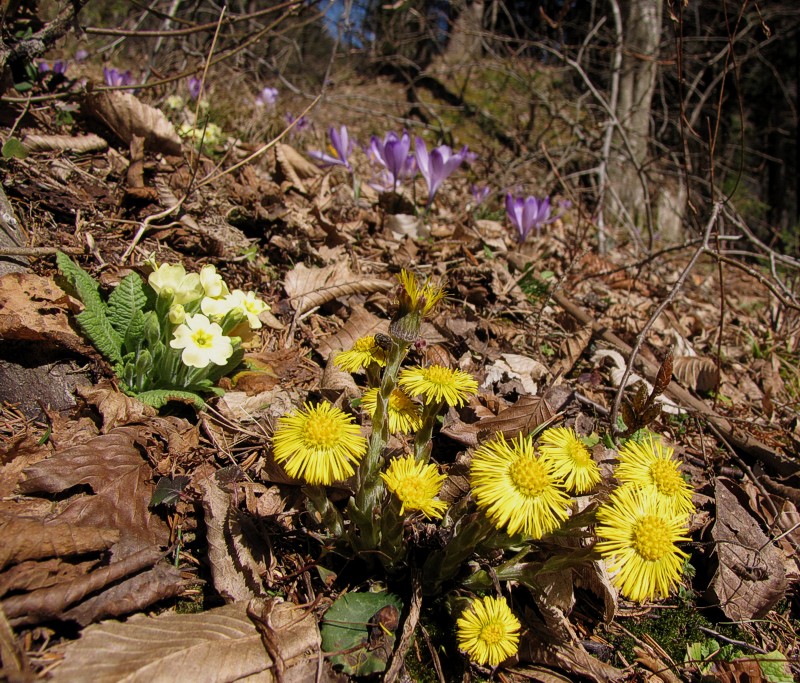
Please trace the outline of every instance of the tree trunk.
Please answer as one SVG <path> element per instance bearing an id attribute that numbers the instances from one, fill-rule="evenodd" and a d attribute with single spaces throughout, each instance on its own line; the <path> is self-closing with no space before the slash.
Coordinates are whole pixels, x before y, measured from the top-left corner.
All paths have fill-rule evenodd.
<path id="1" fill-rule="evenodd" d="M 657 80 L 657 64 L 662 23 L 663 0 L 626 0 L 622 5 L 623 17 L 622 64 L 619 83 L 619 95 L 615 114 L 621 126 L 614 138 L 614 150 L 611 155 L 608 172 L 610 206 L 613 212 L 640 226 L 650 223 L 649 193 L 646 184 L 645 170 L 649 155 L 651 104 Z"/>

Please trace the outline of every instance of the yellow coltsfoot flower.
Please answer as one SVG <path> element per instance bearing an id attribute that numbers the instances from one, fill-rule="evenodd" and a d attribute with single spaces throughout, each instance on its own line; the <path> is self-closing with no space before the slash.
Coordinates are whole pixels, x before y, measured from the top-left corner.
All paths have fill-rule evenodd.
<path id="1" fill-rule="evenodd" d="M 361 368 L 365 368 L 374 363 L 381 367 L 386 366 L 386 351 L 377 343 L 375 335 L 367 335 L 356 340 L 351 350 L 339 352 L 334 359 L 334 363 L 343 370 L 353 373 L 358 372 Z"/>
<path id="2" fill-rule="evenodd" d="M 336 481 L 341 481 L 354 474 L 353 465 L 358 463 L 365 454 L 367 446 L 366 439 L 361 435 L 359 426 L 353 422 L 353 418 L 329 403 L 323 402 L 317 405 L 305 404 L 304 408 L 280 417 L 272 439 L 275 461 L 283 465 L 289 476 L 303 480 L 312 485 L 329 485 Z"/>
<path id="3" fill-rule="evenodd" d="M 477 664 L 495 667 L 508 658 L 516 654 L 519 646 L 519 632 L 521 624 L 511 611 L 505 599 L 489 596 L 481 599 L 473 599 L 468 607 L 457 621 L 457 636 L 459 648 L 467 653 L 471 660 Z"/>
<path id="4" fill-rule="evenodd" d="M 566 491 L 580 494 L 589 492 L 601 479 L 599 468 L 592 458 L 591 454 L 586 446 L 578 437 L 575 430 L 562 427 L 546 429 L 540 437 L 540 451 L 543 456 L 551 460 L 555 465 L 555 475 L 563 479 Z"/>
<path id="5" fill-rule="evenodd" d="M 506 441 L 501 432 L 492 439 L 484 443 L 473 453 L 470 469 L 470 476 L 473 494 L 477 503 L 497 529 L 507 528 L 507 534 L 512 535 L 520 531 L 533 539 L 537 539 L 558 528 L 569 516 L 568 508 L 570 500 L 562 486 L 561 480 L 555 473 L 555 464 L 550 460 L 537 456 L 531 437 L 520 436 L 510 442 Z"/>
<path id="6" fill-rule="evenodd" d="M 388 488 L 401 502 L 401 515 L 408 511 L 420 511 L 429 519 L 440 518 L 448 506 L 446 502 L 434 499 L 440 491 L 447 475 L 440 474 L 436 465 L 432 463 L 428 464 L 418 461 L 412 456 L 393 459 L 386 472 L 380 474 Z"/>
<path id="7" fill-rule="evenodd" d="M 224 335 L 221 328 L 218 324 L 210 322 L 206 316 L 201 314 L 185 316 L 184 322 L 175 329 L 170 345 L 173 349 L 182 349 L 181 360 L 187 366 L 198 368 L 205 368 L 211 363 L 218 365 L 225 365 L 233 353 L 232 339 Z"/>
<path id="8" fill-rule="evenodd" d="M 692 500 L 692 488 L 682 477 L 679 468 L 679 462 L 673 458 L 673 449 L 662 444 L 660 440 L 648 435 L 641 444 L 630 440 L 619 450 L 619 464 L 615 470 L 615 476 L 620 482 L 652 491 L 658 500 L 666 504 L 668 509 L 676 514 L 690 515 L 696 510 Z"/>
<path id="9" fill-rule="evenodd" d="M 455 370 L 438 365 L 431 365 L 426 367 L 416 366 L 404 370 L 399 374 L 398 385 L 412 397 L 423 396 L 426 403 L 438 403 L 442 401 L 451 406 L 459 407 L 467 403 L 469 395 L 477 394 L 478 385 L 475 379 L 469 374 L 460 370 Z"/>
<path id="10" fill-rule="evenodd" d="M 393 389 L 388 401 L 388 409 L 389 431 L 393 434 L 406 434 L 418 431 L 422 425 L 422 419 L 419 406 L 410 399 L 406 393 L 399 389 Z M 373 388 L 364 393 L 360 406 L 373 418 L 377 405 L 378 388 Z"/>
<path id="11" fill-rule="evenodd" d="M 679 579 L 684 560 L 689 556 L 677 547 L 678 542 L 690 540 L 685 535 L 686 515 L 677 514 L 658 498 L 653 489 L 642 489 L 626 484 L 614 491 L 606 504 L 601 505 L 597 512 L 596 535 L 603 540 L 596 544 L 595 549 L 601 553 L 612 576 L 612 583 L 617 586 L 622 594 L 633 601 L 640 602 L 654 598 L 666 598 Z"/>

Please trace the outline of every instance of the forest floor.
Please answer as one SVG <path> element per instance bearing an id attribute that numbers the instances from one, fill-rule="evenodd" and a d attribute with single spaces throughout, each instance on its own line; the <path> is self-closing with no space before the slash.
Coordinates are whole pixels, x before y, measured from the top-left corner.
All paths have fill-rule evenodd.
<path id="1" fill-rule="evenodd" d="M 692 254 L 691 246 L 648 256 L 621 237 L 602 255 L 596 247 L 596 227 L 579 202 L 519 245 L 502 207 L 513 159 L 493 141 L 470 132 L 469 146 L 479 157 L 446 180 L 429 211 L 416 215 L 415 206 L 426 193 L 421 178 L 392 195 L 369 188 L 369 163 L 361 148 L 352 157 L 361 188 L 343 168 L 318 169 L 305 152 L 327 146 L 327 126 L 345 124 L 358 142 L 401 128 L 407 107 L 404 91 L 387 80 L 332 83 L 325 99 L 308 113 L 310 128 L 291 130 L 265 150 L 253 135 L 282 133 L 285 113 L 299 114 L 308 100 L 280 99 L 275 114 L 244 105 L 223 115 L 212 81 L 207 86 L 222 133 L 201 155 L 175 132 L 194 112 L 195 102 L 154 100 L 148 91 L 13 105 L 0 122 L 3 140 L 19 139 L 26 151 L 4 147 L 3 186 L 20 229 L 22 249 L 11 248 L 18 266 L 0 278 L 0 371 L 0 655 L 7 680 L 347 680 L 340 668 L 401 656 L 392 676 L 412 681 L 496 680 L 791 680 L 800 674 L 800 606 L 795 588 L 800 566 L 800 426 L 798 422 L 800 317 L 777 298 L 771 272 L 744 260 L 749 271 L 702 256 L 677 291 L 674 286 Z M 694 491 L 688 559 L 679 589 L 669 599 L 638 604 L 622 598 L 596 563 L 539 576 L 533 590 L 523 579 L 506 585 L 523 625 L 519 654 L 496 671 L 473 664 L 458 650 L 448 594 L 416 600 L 408 573 L 390 577 L 336 544 L 306 507 L 305 491 L 272 458 L 271 435 L 281 415 L 308 402 L 329 401 L 354 415 L 367 435 L 370 422 L 357 407 L 365 377 L 339 371 L 331 359 L 363 335 L 387 332 L 401 268 L 442 284 L 448 297 L 423 326 L 414 362 L 436 361 L 472 374 L 480 389 L 465 407 L 451 408 L 432 436 L 432 458 L 448 476 L 441 498 L 451 504 L 465 497 L 463 467 L 479 437 L 498 432 L 511 436 L 547 423 L 569 426 L 593 440 L 604 483 L 578 504 L 590 507 L 608 491 L 615 455 L 609 418 L 632 345 L 660 303 L 671 299 L 647 333 L 632 370 L 651 381 L 671 353 L 673 378 L 647 427 L 673 448 Z M 82 336 L 74 317 L 83 307 L 57 271 L 53 249 L 65 252 L 98 280 L 104 296 L 131 271 L 147 277 L 149 257 L 194 271 L 212 263 L 231 288 L 253 290 L 270 306 L 247 348 L 247 370 L 221 382 L 226 394 L 201 410 L 176 401 L 157 411 L 122 393 L 110 365 Z M 319 624 L 338 597 L 381 589 L 392 591 L 401 602 L 400 621 L 377 630 L 370 620 L 356 628 L 360 642 L 335 668 L 321 652 Z M 586 543 L 584 536 L 547 539 L 529 551 L 528 563 Z M 409 544 L 433 532 L 419 515 L 408 517 L 405 532 Z M 497 549 L 464 565 L 464 575 L 511 557 Z M 39 76 L 34 94 L 73 88 L 74 72 L 58 84 Z M 477 207 L 469 185 L 490 185 L 489 198 Z M 408 451 L 409 439 L 393 437 L 391 451 Z M 635 375 L 624 397 L 631 403 L 641 382 Z M 352 481 L 333 488 L 342 506 Z M 400 637 L 405 624 L 416 624 L 416 638 Z"/>

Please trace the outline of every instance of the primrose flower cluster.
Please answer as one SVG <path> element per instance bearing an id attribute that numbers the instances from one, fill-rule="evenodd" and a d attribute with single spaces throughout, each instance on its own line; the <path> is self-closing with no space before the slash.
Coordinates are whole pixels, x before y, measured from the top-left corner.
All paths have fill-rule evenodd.
<path id="1" fill-rule="evenodd" d="M 247 341 L 262 324 L 258 316 L 270 307 L 253 293 L 237 289 L 231 291 L 213 265 L 204 265 L 198 273 L 188 273 L 182 264 L 159 264 L 149 261 L 152 271 L 144 283 L 137 273 L 132 273 L 122 280 L 105 302 L 98 293 L 97 285 L 85 271 L 63 254 L 57 254 L 59 268 L 85 305 L 85 310 L 76 317 L 81 329 L 103 355 L 111 362 L 125 392 L 158 408 L 172 398 L 191 400 L 199 407 L 204 405 L 202 394 L 223 394 L 214 384 L 238 366 L 243 358 L 242 341 Z"/>
<path id="2" fill-rule="evenodd" d="M 466 372 L 436 364 L 406 364 L 408 351 L 419 345 L 421 323 L 445 296 L 442 288 L 402 270 L 396 292 L 396 309 L 387 335 L 367 335 L 336 356 L 335 363 L 347 372 L 363 373 L 367 383 L 358 406 L 371 423 L 371 436 L 364 436 L 353 415 L 327 402 L 307 405 L 278 419 L 272 442 L 274 458 L 292 476 L 306 481 L 310 508 L 336 538 L 364 556 L 381 563 L 390 576 L 414 566 L 421 572 L 423 593 L 438 595 L 450 581 L 460 582 L 462 589 L 490 592 L 498 581 L 521 581 L 519 568 L 528 548 L 533 549 L 537 541 L 560 530 L 565 523 L 588 529 L 595 525 L 597 560 L 604 560 L 616 588 L 634 602 L 667 597 L 678 583 L 686 554 L 676 544 L 687 540 L 688 520 L 694 510 L 691 487 L 683 480 L 672 450 L 647 431 L 622 445 L 614 477 L 619 485 L 600 506 L 577 506 L 574 496 L 594 496 L 602 477 L 588 445 L 572 428 L 554 427 L 508 438 L 500 431 L 474 448 L 469 459 L 470 496 L 452 504 L 441 496 L 447 473 L 432 459 L 432 432 L 443 409 L 464 407 L 478 391 L 477 381 Z M 503 596 L 470 599 L 457 620 L 457 644 L 476 663 L 496 666 L 517 652 L 521 625 Z M 510 560 L 493 567 L 491 574 L 481 569 L 464 578 L 463 569 L 484 543 L 515 550 Z M 448 539 L 443 547 L 419 548 L 409 530 L 424 520 L 435 524 L 441 520 L 441 531 Z M 324 487 L 352 478 L 353 493 L 343 512 L 328 500 Z M 391 434 L 405 444 L 406 452 L 389 458 L 385 451 Z M 574 560 L 564 559 L 565 567 L 586 562 L 585 549 L 575 549 Z"/>

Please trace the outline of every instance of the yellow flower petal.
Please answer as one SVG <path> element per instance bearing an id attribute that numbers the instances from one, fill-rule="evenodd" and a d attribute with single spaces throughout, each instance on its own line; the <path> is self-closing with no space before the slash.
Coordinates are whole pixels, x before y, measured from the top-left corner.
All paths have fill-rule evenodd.
<path id="1" fill-rule="evenodd" d="M 554 475 L 565 480 L 564 484 L 567 491 L 581 494 L 590 491 L 601 479 L 599 468 L 592 458 L 588 449 L 573 429 L 559 427 L 545 430 L 540 437 L 540 451 L 543 456 L 551 460 L 555 465 Z"/>
<path id="2" fill-rule="evenodd" d="M 480 599 L 474 599 L 457 621 L 457 637 L 459 648 L 467 653 L 471 660 L 481 665 L 497 666 L 506 659 L 517 653 L 519 645 L 519 632 L 521 624 L 511 611 L 505 599 L 490 596 Z"/>
<path id="3" fill-rule="evenodd" d="M 436 464 L 427 464 L 415 460 L 413 455 L 392 460 L 386 472 L 380 475 L 391 492 L 395 494 L 401 503 L 401 514 L 410 511 L 420 510 L 428 519 L 441 518 L 443 512 L 447 509 L 448 504 L 435 498 L 439 493 L 446 476 L 439 473 Z"/>

